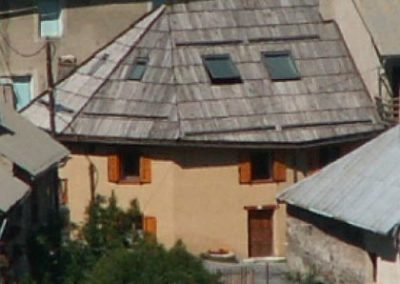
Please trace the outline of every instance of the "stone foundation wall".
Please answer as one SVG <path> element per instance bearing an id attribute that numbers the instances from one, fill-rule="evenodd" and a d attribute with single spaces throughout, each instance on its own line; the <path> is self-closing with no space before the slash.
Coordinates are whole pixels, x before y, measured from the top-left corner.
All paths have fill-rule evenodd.
<path id="1" fill-rule="evenodd" d="M 299 271 L 305 273 L 313 267 L 317 270 L 318 275 L 322 276 L 327 283 L 334 284 L 362 284 L 373 283 L 374 266 L 369 253 L 356 244 L 362 241 L 362 231 L 355 232 L 354 228 L 349 231 L 337 224 L 332 222 L 330 225 L 328 218 L 321 218 L 313 214 L 289 206 L 287 224 L 287 237 L 288 241 L 287 256 L 289 268 L 294 271 Z M 344 240 L 330 234 L 329 230 L 334 230 L 344 238 L 344 232 L 348 233 L 349 242 L 345 242 Z"/>

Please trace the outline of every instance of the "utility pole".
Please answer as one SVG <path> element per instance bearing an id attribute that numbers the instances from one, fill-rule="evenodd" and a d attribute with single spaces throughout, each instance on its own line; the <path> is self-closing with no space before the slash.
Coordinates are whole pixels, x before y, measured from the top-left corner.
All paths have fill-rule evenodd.
<path id="1" fill-rule="evenodd" d="M 46 40 L 46 56 L 47 82 L 49 93 L 49 108 L 50 118 L 49 116 L 50 124 L 50 131 L 52 136 L 54 137 L 56 133 L 55 128 L 55 109 L 54 88 L 54 81 L 52 69 L 52 54 L 51 43 L 47 38 Z"/>

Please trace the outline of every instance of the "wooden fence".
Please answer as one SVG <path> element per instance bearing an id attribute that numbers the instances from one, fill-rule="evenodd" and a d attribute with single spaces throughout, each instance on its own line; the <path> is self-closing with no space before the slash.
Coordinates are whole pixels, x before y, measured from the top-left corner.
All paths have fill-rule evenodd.
<path id="1" fill-rule="evenodd" d="M 239 267 L 235 268 L 220 268 L 215 271 L 221 275 L 221 282 L 224 284 L 254 284 L 255 282 L 255 272 L 252 268 L 248 267 Z"/>

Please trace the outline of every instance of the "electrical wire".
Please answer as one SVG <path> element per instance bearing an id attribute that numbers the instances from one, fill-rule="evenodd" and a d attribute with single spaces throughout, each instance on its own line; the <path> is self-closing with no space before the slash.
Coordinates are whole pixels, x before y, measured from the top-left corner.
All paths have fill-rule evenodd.
<path id="1" fill-rule="evenodd" d="M 11 45 L 7 38 L 4 34 L 0 32 L 0 36 L 1 38 L 10 49 L 12 51 L 18 55 L 22 57 L 27 58 L 33 57 L 37 55 L 46 47 L 46 43 L 43 44 L 40 48 L 35 51 L 31 53 L 25 53 L 18 50 L 18 49 Z"/>

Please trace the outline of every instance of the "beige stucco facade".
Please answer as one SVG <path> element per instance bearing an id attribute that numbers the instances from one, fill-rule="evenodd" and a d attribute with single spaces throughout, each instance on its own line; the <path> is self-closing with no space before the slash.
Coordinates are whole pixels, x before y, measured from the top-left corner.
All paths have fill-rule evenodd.
<path id="1" fill-rule="evenodd" d="M 61 37 L 51 38 L 53 50 L 53 55 L 52 59 L 54 79 L 57 79 L 58 69 L 58 60 L 60 56 L 71 55 L 76 58 L 78 64 L 90 56 L 97 50 L 110 41 L 150 9 L 151 5 L 147 2 L 127 1 L 115 3 L 115 1 L 103 1 L 97 4 L 76 5 L 77 1 L 61 0 Z M 45 39 L 40 37 L 38 10 L 34 7 L 24 7 L 18 6 L 18 2 L 10 1 L 10 11 L 0 12 L 0 65 L 0 77 L 32 75 L 32 91 L 33 97 L 47 88 Z M 22 11 L 28 9 L 27 13 Z"/>
<path id="2" fill-rule="evenodd" d="M 234 149 L 182 148 L 155 147 L 144 150 L 146 154 L 151 157 L 152 179 L 150 184 L 122 185 L 108 182 L 107 165 L 107 155 L 97 154 L 84 155 L 80 154 L 73 154 L 65 167 L 61 169 L 60 176 L 68 179 L 69 204 L 72 222 L 83 222 L 85 218 L 85 209 L 90 199 L 89 163 L 93 163 L 96 170 L 96 193 L 108 196 L 114 191 L 120 204 L 127 207 L 132 199 L 138 199 L 141 209 L 145 215 L 157 217 L 157 239 L 167 246 L 173 245 L 177 240 L 182 239 L 191 252 L 198 253 L 204 252 L 210 249 L 225 248 L 231 250 L 240 257 L 248 257 L 248 213 L 245 207 L 251 207 L 277 205 L 275 198 L 276 193 L 294 182 L 295 178 L 301 178 L 301 171 L 296 172 L 291 166 L 287 166 L 287 181 L 283 183 L 262 183 L 250 185 L 239 184 L 239 151 Z M 285 222 L 286 210 L 284 205 L 278 205 L 273 214 L 273 255 L 285 255 L 286 244 L 285 235 Z M 293 157 L 294 151 L 287 154 L 287 165 Z"/>

